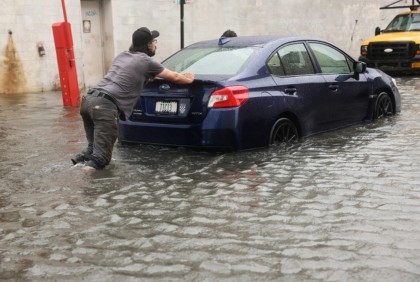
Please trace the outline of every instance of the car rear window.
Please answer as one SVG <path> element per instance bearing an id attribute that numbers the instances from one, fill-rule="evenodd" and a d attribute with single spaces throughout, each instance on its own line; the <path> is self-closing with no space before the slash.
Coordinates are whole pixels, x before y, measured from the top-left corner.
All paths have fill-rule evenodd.
<path id="1" fill-rule="evenodd" d="M 175 54 L 163 62 L 163 65 L 168 69 L 179 72 L 190 72 L 196 75 L 213 75 L 232 76 L 240 72 L 255 51 L 253 47 L 237 48 L 206 47 L 206 48 L 201 47 L 199 48 L 190 48 L 184 49 Z"/>

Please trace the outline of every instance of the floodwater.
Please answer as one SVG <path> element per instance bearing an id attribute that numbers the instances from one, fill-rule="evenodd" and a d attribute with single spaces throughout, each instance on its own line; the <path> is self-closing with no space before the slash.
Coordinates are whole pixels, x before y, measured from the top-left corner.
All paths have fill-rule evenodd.
<path id="1" fill-rule="evenodd" d="M 402 112 L 394 117 L 308 138 L 290 146 L 235 153 L 202 152 L 193 150 L 147 146 L 116 146 L 111 164 L 104 170 L 91 173 L 71 166 L 70 158 L 85 146 L 84 134 L 77 108 L 63 108 L 60 92 L 0 96 L 0 281 L 308 281 L 420 281 L 420 78 L 404 77 L 397 79 L 402 95 Z"/>

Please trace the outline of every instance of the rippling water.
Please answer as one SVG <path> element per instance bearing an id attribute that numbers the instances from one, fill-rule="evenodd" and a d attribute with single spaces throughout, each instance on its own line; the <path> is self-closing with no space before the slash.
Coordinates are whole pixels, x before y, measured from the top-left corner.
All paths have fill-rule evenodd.
<path id="1" fill-rule="evenodd" d="M 77 109 L 62 107 L 61 93 L 0 95 L 0 281 L 145 281 L 152 280 L 177 281 L 420 281 L 420 78 L 405 77 L 398 79 L 402 95 L 402 113 L 392 118 L 308 138 L 290 146 L 227 154 L 147 146 L 117 146 L 110 166 L 102 171 L 86 173 L 70 165 L 70 158 L 85 146 L 83 129 Z"/>

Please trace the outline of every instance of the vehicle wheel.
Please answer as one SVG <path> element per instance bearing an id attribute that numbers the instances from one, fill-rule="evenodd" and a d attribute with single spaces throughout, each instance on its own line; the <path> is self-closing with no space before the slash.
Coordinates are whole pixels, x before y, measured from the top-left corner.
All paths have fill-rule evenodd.
<path id="1" fill-rule="evenodd" d="M 285 143 L 289 143 L 297 140 L 299 136 L 298 137 L 298 132 L 296 127 L 294 123 L 290 120 L 287 118 L 279 118 L 281 119 L 277 120 L 273 127 L 271 131 L 270 138 L 270 145 L 275 144 Z"/>
<path id="2" fill-rule="evenodd" d="M 394 112 L 392 100 L 389 94 L 388 94 L 384 92 L 380 94 L 379 93 L 374 111 L 374 115 L 373 118 L 375 119 L 384 118 L 382 117 L 393 115 Z"/>

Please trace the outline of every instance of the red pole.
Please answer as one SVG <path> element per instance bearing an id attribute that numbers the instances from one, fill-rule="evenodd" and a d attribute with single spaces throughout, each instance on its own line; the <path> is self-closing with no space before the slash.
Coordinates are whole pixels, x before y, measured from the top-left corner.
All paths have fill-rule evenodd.
<path id="1" fill-rule="evenodd" d="M 52 27 L 53 29 L 54 40 L 56 49 L 57 58 L 59 73 L 63 102 L 64 106 L 78 106 L 80 103 L 79 90 L 77 76 L 74 53 L 72 36 L 70 23 L 68 23 L 64 0 L 61 0 L 65 22 L 58 23 L 54 23 Z"/>
<path id="2" fill-rule="evenodd" d="M 61 0 L 62 4 L 62 6 L 64 18 L 65 23 L 66 23 L 68 22 L 67 17 L 65 4 L 64 0 Z"/>

